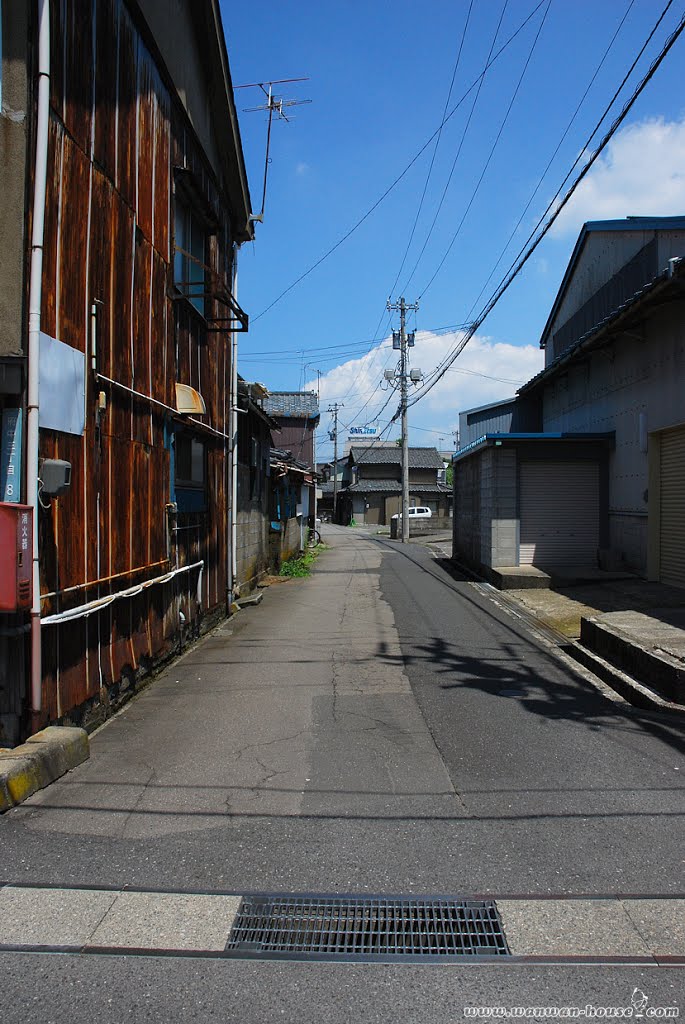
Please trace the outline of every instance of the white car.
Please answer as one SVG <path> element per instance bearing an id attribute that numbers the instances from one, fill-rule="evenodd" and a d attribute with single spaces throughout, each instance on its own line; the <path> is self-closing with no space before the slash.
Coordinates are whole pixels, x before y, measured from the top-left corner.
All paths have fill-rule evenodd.
<path id="1" fill-rule="evenodd" d="M 417 506 L 415 507 L 409 507 L 408 512 L 408 518 L 432 518 L 432 512 L 430 508 L 421 506 Z M 393 520 L 402 518 L 402 513 L 397 513 L 391 517 Z"/>

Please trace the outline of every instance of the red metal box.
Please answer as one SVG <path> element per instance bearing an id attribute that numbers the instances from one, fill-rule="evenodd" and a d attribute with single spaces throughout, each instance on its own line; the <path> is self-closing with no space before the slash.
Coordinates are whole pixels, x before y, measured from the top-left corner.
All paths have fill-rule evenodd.
<path id="1" fill-rule="evenodd" d="M 12 503 L 0 503 L 0 612 L 13 612 L 31 608 L 32 603 L 32 544 L 33 510 L 30 506 Z"/>

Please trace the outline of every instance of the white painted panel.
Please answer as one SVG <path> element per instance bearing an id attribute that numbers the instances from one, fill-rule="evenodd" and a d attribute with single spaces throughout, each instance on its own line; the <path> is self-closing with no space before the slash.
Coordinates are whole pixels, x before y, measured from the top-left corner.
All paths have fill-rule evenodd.
<path id="1" fill-rule="evenodd" d="M 531 564 L 545 566 L 580 565 L 596 565 L 599 542 L 599 467 L 597 462 L 531 462 L 520 463 L 520 564 Z"/>

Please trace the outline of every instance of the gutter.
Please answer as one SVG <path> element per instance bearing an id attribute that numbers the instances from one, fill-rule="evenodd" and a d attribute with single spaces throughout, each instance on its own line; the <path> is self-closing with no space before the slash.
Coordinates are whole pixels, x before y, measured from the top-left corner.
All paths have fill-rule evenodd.
<path id="1" fill-rule="evenodd" d="M 26 500 L 33 509 L 32 563 L 33 575 L 31 617 L 31 710 L 33 728 L 38 724 L 42 706 L 42 678 L 40 572 L 38 538 L 39 498 L 38 494 L 39 438 L 39 369 L 43 260 L 47 172 L 50 89 L 50 0 L 38 0 L 38 64 L 36 142 L 34 177 L 29 288 L 27 430 L 26 469 Z"/>

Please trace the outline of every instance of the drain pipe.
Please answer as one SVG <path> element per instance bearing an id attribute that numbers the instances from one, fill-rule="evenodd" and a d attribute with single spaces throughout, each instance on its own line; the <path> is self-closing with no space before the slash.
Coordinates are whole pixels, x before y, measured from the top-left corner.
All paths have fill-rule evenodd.
<path id="1" fill-rule="evenodd" d="M 44 232 L 47 171 L 50 86 L 50 0 L 38 0 L 38 82 L 36 135 L 29 290 L 27 431 L 26 472 L 26 501 L 33 509 L 32 565 L 33 571 L 33 592 L 31 612 L 31 697 L 32 729 L 39 725 L 42 702 L 41 612 L 38 536 L 39 503 L 38 484 L 39 438 L 39 368 Z"/>
<path id="2" fill-rule="evenodd" d="M 237 367 L 238 351 L 238 332 L 234 329 L 231 334 L 231 373 L 230 396 L 230 415 L 231 459 L 230 463 L 231 475 L 230 500 L 230 567 L 229 588 L 229 615 L 236 596 L 237 562 L 237 507 L 238 473 L 238 373 Z M 238 261 L 239 245 L 234 246 L 231 289 L 233 297 L 237 304 L 238 292 Z"/>

